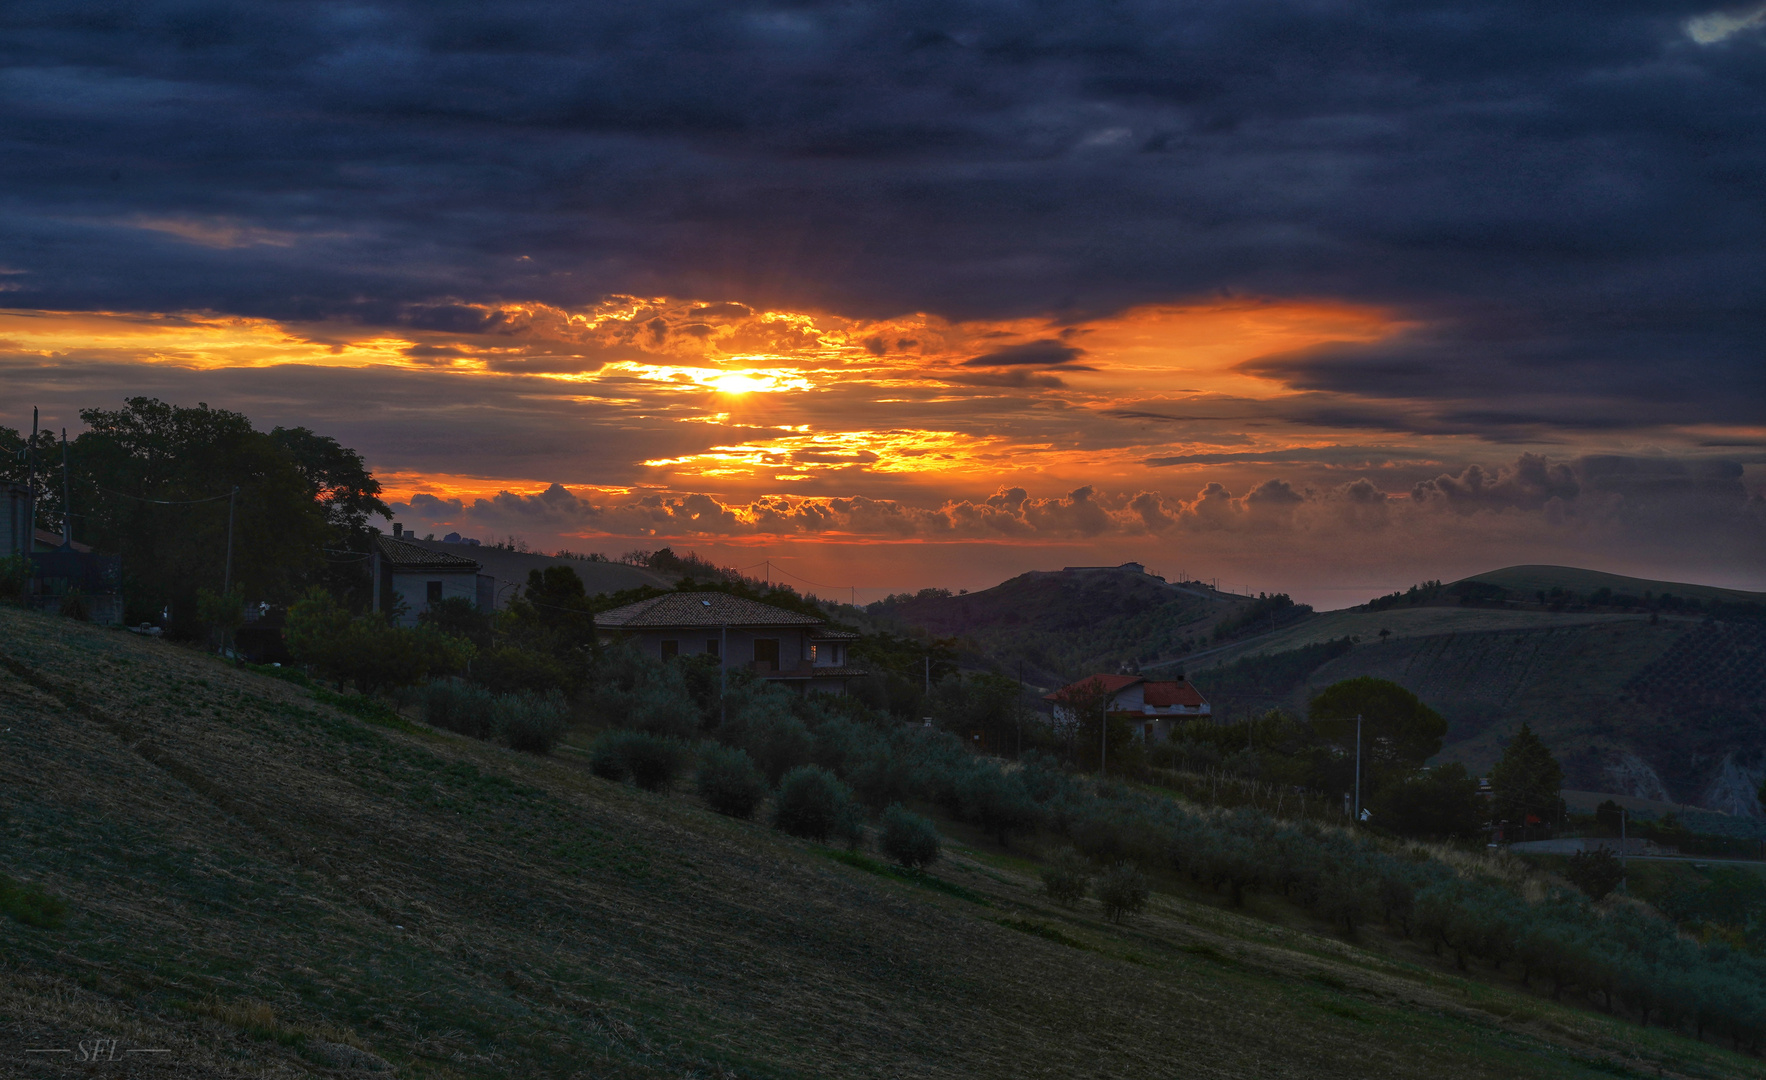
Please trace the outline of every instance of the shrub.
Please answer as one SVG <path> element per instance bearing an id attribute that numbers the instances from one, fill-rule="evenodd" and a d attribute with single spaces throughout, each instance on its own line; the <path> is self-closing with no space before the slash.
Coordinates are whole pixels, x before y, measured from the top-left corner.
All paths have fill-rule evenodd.
<path id="1" fill-rule="evenodd" d="M 492 644 L 492 613 L 481 610 L 475 602 L 464 597 L 454 596 L 432 603 L 418 617 L 420 622 L 432 626 L 442 633 L 471 642 L 480 651 L 490 650 Z"/>
<path id="2" fill-rule="evenodd" d="M 764 708 L 749 711 L 740 744 L 746 749 L 771 782 L 777 785 L 789 773 L 811 761 L 812 739 L 802 722 L 791 715 Z"/>
<path id="3" fill-rule="evenodd" d="M 352 616 L 322 589 L 315 587 L 289 609 L 285 636 L 292 654 L 304 663 L 310 663 L 332 679 L 352 681 L 363 694 L 419 683 L 428 677 L 451 674 L 463 669 L 474 655 L 471 643 L 448 636 L 425 624 L 409 629 L 397 627 L 379 615 Z"/>
<path id="4" fill-rule="evenodd" d="M 1477 836 L 1487 815 L 1477 791 L 1477 781 L 1469 775 L 1462 764 L 1454 763 L 1423 770 L 1407 778 L 1386 784 L 1371 802 L 1370 815 L 1373 824 L 1405 836 L 1450 838 Z"/>
<path id="5" fill-rule="evenodd" d="M 218 593 L 207 588 L 198 588 L 197 593 L 198 620 L 203 624 L 213 643 L 224 651 L 233 644 L 237 631 L 245 622 L 245 598 L 243 588 L 236 586 L 226 593 Z"/>
<path id="6" fill-rule="evenodd" d="M 914 776 L 913 766 L 891 747 L 880 745 L 872 753 L 852 767 L 847 779 L 864 805 L 875 810 L 880 810 L 908 795 Z"/>
<path id="7" fill-rule="evenodd" d="M 1043 889 L 1051 899 L 1065 907 L 1074 907 L 1084 898 L 1089 889 L 1092 877 L 1092 870 L 1089 862 L 1072 847 L 1059 851 L 1042 871 Z"/>
<path id="8" fill-rule="evenodd" d="M 676 679 L 665 681 L 659 680 L 636 691 L 630 701 L 628 714 L 624 721 L 626 726 L 658 735 L 680 738 L 691 737 L 700 727 L 701 711 L 682 683 Z"/>
<path id="9" fill-rule="evenodd" d="M 675 739 L 644 733 L 633 733 L 635 737 L 627 744 L 627 763 L 633 779 L 638 786 L 649 791 L 668 791 L 676 778 L 686 769 L 690 755 L 686 746 Z"/>
<path id="10" fill-rule="evenodd" d="M 820 841 L 836 836 L 854 843 L 862 835 L 857 805 L 849 788 L 822 767 L 805 765 L 794 768 L 782 778 L 776 802 L 774 824 L 786 833 Z"/>
<path id="11" fill-rule="evenodd" d="M 542 694 L 567 688 L 572 684 L 570 672 L 557 659 L 540 652 L 504 644 L 483 654 L 473 661 L 471 674 L 474 681 L 499 694 L 530 693 Z"/>
<path id="12" fill-rule="evenodd" d="M 495 723 L 497 732 L 508 746 L 519 751 L 547 755 L 563 735 L 569 723 L 569 710 L 561 692 L 554 690 L 544 695 L 509 695 L 496 700 Z"/>
<path id="13" fill-rule="evenodd" d="M 30 559 L 25 555 L 0 556 L 0 600 L 18 600 L 24 596 L 33 571 Z"/>
<path id="14" fill-rule="evenodd" d="M 450 680 L 437 680 L 424 686 L 419 694 L 423 720 L 432 726 L 481 739 L 491 738 L 496 732 L 495 698 L 489 691 L 478 685 Z"/>
<path id="15" fill-rule="evenodd" d="M 631 774 L 626 745 L 637 733 L 616 730 L 603 734 L 591 745 L 589 753 L 589 765 L 592 775 L 616 782 L 627 780 Z"/>
<path id="16" fill-rule="evenodd" d="M 1008 775 L 989 765 L 980 765 L 969 769 L 956 785 L 956 793 L 963 819 L 979 826 L 991 834 L 1002 847 L 1007 846 L 1011 833 L 1034 830 L 1040 818 L 1039 810 L 1017 775 Z"/>
<path id="17" fill-rule="evenodd" d="M 86 596 L 77 589 L 70 589 L 61 596 L 59 604 L 59 615 L 78 621 L 87 622 L 91 621 L 91 611 L 90 604 Z"/>
<path id="18" fill-rule="evenodd" d="M 905 867 L 911 869 L 921 868 L 934 862 L 940 854 L 940 839 L 934 824 L 926 817 L 910 812 L 898 803 L 888 807 L 882 818 L 883 827 L 879 844 L 881 851 Z"/>
<path id="19" fill-rule="evenodd" d="M 729 816 L 746 819 L 752 817 L 767 793 L 765 779 L 744 750 L 711 744 L 703 750 L 697 780 L 700 793 L 715 811 Z"/>
<path id="20" fill-rule="evenodd" d="M 1595 901 L 1601 900 L 1618 887 L 1624 876 L 1624 869 L 1620 861 L 1611 850 L 1603 846 L 1591 851 L 1586 850 L 1577 852 L 1570 857 L 1564 876 L 1575 886 Z"/>
<path id="21" fill-rule="evenodd" d="M 1127 916 L 1139 913 L 1147 902 L 1149 891 L 1146 879 L 1139 869 L 1126 862 L 1117 862 L 1104 872 L 1098 880 L 1097 891 L 1105 916 L 1113 922 L 1120 923 Z"/>
<path id="22" fill-rule="evenodd" d="M 667 790 L 685 768 L 689 755 L 686 747 L 676 740 L 643 732 L 627 731 L 611 731 L 598 738 L 590 749 L 590 768 L 595 775 L 612 780 L 632 779 L 639 787 L 653 791 Z"/>

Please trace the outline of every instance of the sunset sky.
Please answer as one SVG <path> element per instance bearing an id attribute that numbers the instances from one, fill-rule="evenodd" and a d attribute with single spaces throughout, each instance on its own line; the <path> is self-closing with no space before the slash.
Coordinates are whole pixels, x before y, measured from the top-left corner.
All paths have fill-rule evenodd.
<path id="1" fill-rule="evenodd" d="M 1156 570 L 1338 607 L 1423 580 L 1536 561 L 1766 590 L 1766 8 L 1664 3 L 790 3 L 142 3 L 16 3 L 0 14 L 0 425 L 28 427 L 33 403 L 56 428 L 136 393 L 245 411 L 262 427 L 305 424 L 364 452 L 407 528 L 583 551 L 674 546 L 844 598 L 932 586 L 980 589 L 1024 570 L 1137 559 Z"/>

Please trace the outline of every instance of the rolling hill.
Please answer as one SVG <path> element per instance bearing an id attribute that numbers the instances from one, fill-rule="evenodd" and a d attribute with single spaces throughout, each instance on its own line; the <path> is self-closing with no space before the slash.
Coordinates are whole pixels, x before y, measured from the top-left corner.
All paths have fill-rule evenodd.
<path id="1" fill-rule="evenodd" d="M 1751 819 L 1763 816 L 1755 793 L 1766 774 L 1766 625 L 1755 619 L 1714 620 L 1694 614 L 1633 610 L 1464 605 L 1448 600 L 1376 611 L 1350 609 L 1319 614 L 1282 631 L 1235 644 L 1192 663 L 1191 672 L 1226 717 L 1276 706 L 1303 714 L 1307 698 L 1332 682 L 1364 674 L 1392 680 L 1415 692 L 1447 717 L 1451 725 L 1442 757 L 1483 771 L 1495 760 L 1507 738 L 1524 721 L 1546 740 L 1565 768 L 1568 787 L 1688 804 Z M 1614 589 L 1746 606 L 1766 599 L 1756 594 L 1582 572 L 1544 573 L 1557 568 L 1521 567 L 1469 579 L 1511 589 Z M 1311 655 L 1326 641 L 1354 643 L 1299 675 L 1288 656 Z"/>
<path id="2" fill-rule="evenodd" d="M 908 626 L 938 637 L 955 637 L 965 642 L 969 663 L 1014 673 L 1023 665 L 1025 680 L 1034 685 L 1053 688 L 1092 670 L 1115 670 L 1122 664 L 1150 664 L 1206 647 L 1217 623 L 1249 608 L 1251 598 L 1220 592 L 1199 582 L 1171 583 L 1142 571 L 1136 563 L 1118 567 L 1031 571 L 986 590 L 968 594 L 926 593 L 870 605 L 867 612 L 878 626 Z"/>
<path id="3" fill-rule="evenodd" d="M 1237 912 L 1174 877 L 1159 880 L 1150 910 L 1118 927 L 1092 905 L 1055 908 L 1038 892 L 1034 850 L 1003 851 L 958 830 L 932 878 L 902 881 L 875 863 L 711 813 L 692 793 L 648 794 L 590 776 L 576 755 L 540 759 L 413 725 L 381 709 L 226 666 L 210 656 L 122 633 L 0 607 L 0 913 L 0 1071 L 24 1078 L 92 1075 L 75 1053 L 111 1039 L 115 1074 L 144 1078 L 345 1077 L 969 1077 L 1078 1076 L 1437 1077 L 1760 1076 L 1758 1059 L 1523 992 L 1512 974 L 1454 971 L 1451 962 L 1373 930 L 1349 944 L 1271 896 Z"/>
<path id="4" fill-rule="evenodd" d="M 1257 622 L 1217 645 L 1212 629 L 1254 602 L 1193 583 L 1174 585 L 1129 570 L 1032 572 L 973 595 L 918 598 L 891 606 L 890 617 L 936 634 L 963 637 L 975 665 L 1011 671 L 1021 658 L 1042 685 L 1054 685 L 1080 671 L 1113 671 L 1126 661 L 1150 675 L 1182 668 L 1208 693 L 1223 721 L 1279 706 L 1303 715 L 1308 697 L 1338 679 L 1370 674 L 1403 684 L 1445 715 L 1451 726 L 1442 758 L 1485 770 L 1523 721 L 1544 738 L 1565 767 L 1568 787 L 1697 806 L 1750 819 L 1763 816 L 1755 793 L 1766 774 L 1766 625 L 1757 616 L 1766 594 L 1549 566 L 1513 566 L 1411 596 L 1325 613 L 1295 610 L 1273 626 Z M 1588 602 L 1601 590 L 1640 601 L 1630 606 Z M 1724 616 L 1716 620 L 1686 606 L 1690 600 Z"/>
<path id="5" fill-rule="evenodd" d="M 1728 603 L 1766 603 L 1766 594 L 1704 585 L 1637 578 L 1578 568 L 1549 565 L 1519 565 L 1479 574 L 1463 580 L 1490 584 L 1522 596 L 1559 589 L 1586 597 L 1604 588 L 1614 593 L 1641 597 L 1650 594 Z"/>

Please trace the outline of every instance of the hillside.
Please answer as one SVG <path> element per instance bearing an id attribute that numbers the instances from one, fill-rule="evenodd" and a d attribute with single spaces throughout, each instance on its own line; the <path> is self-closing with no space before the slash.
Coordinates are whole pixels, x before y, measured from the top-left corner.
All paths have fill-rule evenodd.
<path id="1" fill-rule="evenodd" d="M 900 598 L 868 609 L 874 625 L 906 625 L 966 643 L 966 664 L 1014 673 L 1022 661 L 1027 682 L 1050 687 L 1082 673 L 1133 665 L 1150 674 L 1183 669 L 1210 695 L 1216 717 L 1226 721 L 1279 706 L 1303 715 L 1308 697 L 1335 680 L 1367 674 L 1393 680 L 1417 693 L 1451 721 L 1443 757 L 1482 771 L 1494 761 L 1509 735 L 1525 721 L 1546 740 L 1565 767 L 1569 787 L 1696 806 L 1753 819 L 1763 815 L 1755 793 L 1766 773 L 1766 628 L 1749 614 L 1766 594 L 1633 578 L 1565 567 L 1519 566 L 1480 574 L 1426 593 L 1328 613 L 1289 608 L 1273 620 L 1244 617 L 1258 609 L 1250 598 L 1216 592 L 1197 582 L 1172 584 L 1130 568 L 1027 573 L 981 593 Z M 1685 602 L 1726 605 L 1718 614 L 1743 613 L 1739 620 L 1709 622 Z M 1603 590 L 1649 604 L 1590 603 Z M 1246 622 L 1219 643 L 1214 628 Z M 1463 598 L 1465 582 L 1484 586 Z"/>
<path id="2" fill-rule="evenodd" d="M 1494 761 L 1507 737 L 1525 721 L 1549 744 L 1565 768 L 1568 787 L 1684 803 L 1752 818 L 1762 814 L 1755 793 L 1766 771 L 1766 628 L 1756 622 L 1709 622 L 1693 618 L 1450 607 L 1417 607 L 1375 612 L 1327 612 L 1288 630 L 1236 646 L 1192 664 L 1191 672 L 1225 717 L 1277 706 L 1302 713 L 1309 696 L 1336 680 L 1364 675 L 1389 679 L 1410 689 L 1448 718 L 1450 727 L 1442 757 L 1482 771 Z M 1319 644 L 1349 637 L 1359 642 L 1336 657 L 1318 654 Z M 1286 657 L 1318 659 L 1302 675 Z"/>
<path id="3" fill-rule="evenodd" d="M 1028 572 L 984 591 L 958 595 L 924 594 L 870 605 L 868 612 L 879 625 L 893 624 L 922 630 L 936 637 L 957 637 L 973 648 L 970 661 L 1014 673 L 1022 662 L 1028 683 L 1053 687 L 1096 669 L 1114 671 L 1122 664 L 1150 664 L 1207 647 L 1216 624 L 1253 604 L 1250 598 L 1220 592 L 1198 582 L 1170 583 L 1130 565 L 1120 568 L 1091 568 Z"/>
<path id="4" fill-rule="evenodd" d="M 1559 588 L 1585 597 L 1604 588 L 1614 593 L 1640 597 L 1650 593 L 1658 597 L 1667 594 L 1682 598 L 1725 603 L 1766 603 L 1766 594 L 1704 585 L 1637 578 L 1578 568 L 1548 565 L 1519 565 L 1475 575 L 1464 580 L 1490 584 L 1525 597 Z"/>
<path id="5" fill-rule="evenodd" d="M 0 824 L 6 877 L 63 899 L 69 912 L 58 929 L 0 918 L 0 1036 L 9 1076 L 88 1075 L 73 1057 L 23 1053 L 110 1037 L 128 1057 L 117 1075 L 166 1078 L 352 1076 L 389 1064 L 397 1077 L 1171 1076 L 1418 1077 L 1761 1076 L 1759 1060 L 1523 992 L 1510 976 L 1462 977 L 1427 951 L 1371 932 L 1349 945 L 1270 898 L 1241 913 L 1163 879 L 1149 912 L 1115 928 L 1089 902 L 1076 912 L 1050 906 L 1035 890 L 1035 863 L 957 834 L 929 889 L 837 861 L 830 850 L 709 813 L 692 794 L 650 795 L 590 777 L 570 755 L 542 760 L 385 718 L 374 724 L 337 709 L 342 702 L 163 643 L 0 607 Z"/>

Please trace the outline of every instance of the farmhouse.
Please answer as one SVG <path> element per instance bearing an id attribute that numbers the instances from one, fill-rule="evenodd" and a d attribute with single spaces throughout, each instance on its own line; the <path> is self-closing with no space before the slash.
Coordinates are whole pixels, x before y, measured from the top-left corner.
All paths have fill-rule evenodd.
<path id="1" fill-rule="evenodd" d="M 726 666 L 745 666 L 767 680 L 785 683 L 801 690 L 844 692 L 849 679 L 868 675 L 868 671 L 849 662 L 848 648 L 859 635 L 829 628 L 820 618 L 721 592 L 675 592 L 624 606 L 596 615 L 595 624 L 604 641 L 624 640 L 634 644 L 646 655 L 662 659 L 702 654 L 718 658 Z"/>
<path id="2" fill-rule="evenodd" d="M 26 484 L 6 483 L 0 490 L 0 557 L 26 559 L 31 573 L 25 584 L 25 602 L 36 609 L 69 611 L 68 603 L 77 603 L 85 619 L 103 625 L 120 625 L 124 618 L 124 601 L 121 591 L 120 557 L 95 553 L 91 547 L 35 526 L 32 494 Z"/>
<path id="3" fill-rule="evenodd" d="M 444 599 L 461 598 L 476 603 L 481 610 L 489 611 L 492 607 L 494 580 L 480 573 L 480 564 L 469 558 L 430 550 L 405 541 L 402 537 L 375 536 L 370 559 L 375 612 L 399 610 L 396 624 L 407 627 L 416 626 L 419 616 Z"/>
<path id="4" fill-rule="evenodd" d="M 1195 686 L 1181 676 L 1174 680 L 1155 681 L 1134 675 L 1112 675 L 1098 674 L 1076 682 L 1044 696 L 1053 706 L 1053 719 L 1057 727 L 1071 725 L 1079 721 L 1073 706 L 1078 701 L 1096 702 L 1099 694 L 1105 699 L 1097 706 L 1117 715 L 1130 714 L 1139 738 L 1148 743 L 1169 739 L 1172 726 L 1183 720 L 1211 717 L 1211 706 Z"/>

